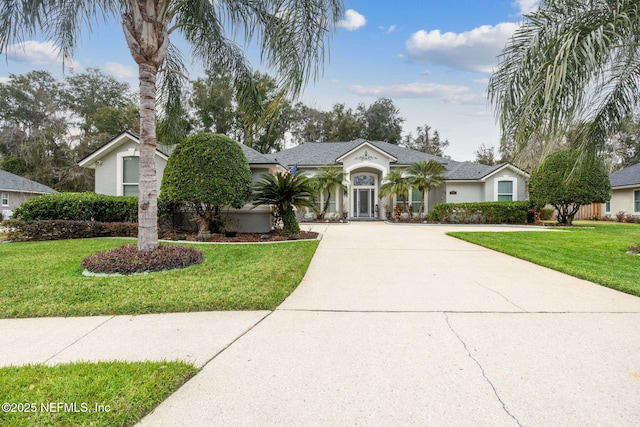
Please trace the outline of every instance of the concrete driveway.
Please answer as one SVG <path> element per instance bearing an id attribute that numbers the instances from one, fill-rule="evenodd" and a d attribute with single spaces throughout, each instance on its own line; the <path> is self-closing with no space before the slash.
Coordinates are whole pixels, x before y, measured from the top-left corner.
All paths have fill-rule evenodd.
<path id="1" fill-rule="evenodd" d="M 141 425 L 256 426 L 372 425 L 577 426 L 640 426 L 640 298 L 623 294 L 445 236 L 452 227 L 387 225 L 380 223 L 353 224 L 311 227 L 325 236 L 300 287 L 276 310 L 206 364 L 202 371 L 143 420 Z"/>

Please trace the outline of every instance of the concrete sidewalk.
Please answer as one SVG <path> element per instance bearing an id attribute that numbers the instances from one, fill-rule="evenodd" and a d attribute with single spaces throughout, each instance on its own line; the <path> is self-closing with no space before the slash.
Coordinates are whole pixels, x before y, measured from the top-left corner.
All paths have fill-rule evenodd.
<path id="1" fill-rule="evenodd" d="M 182 359 L 203 367 L 202 371 L 140 422 L 143 426 L 312 425 L 487 425 L 640 426 L 640 299 L 445 236 L 450 229 L 519 231 L 523 228 L 495 227 L 398 226 L 379 223 L 357 223 L 348 225 L 313 225 L 324 237 L 301 285 L 275 312 L 196 313 L 55 319 L 0 319 L 0 364 L 53 363 L 81 360 L 145 360 Z"/>
<path id="2" fill-rule="evenodd" d="M 325 234 L 304 281 L 281 307 L 205 366 L 204 370 L 140 422 L 146 426 L 293 425 L 479 425 L 640 426 L 640 298 L 623 294 L 445 236 L 446 228 L 369 223 L 314 228 Z"/>

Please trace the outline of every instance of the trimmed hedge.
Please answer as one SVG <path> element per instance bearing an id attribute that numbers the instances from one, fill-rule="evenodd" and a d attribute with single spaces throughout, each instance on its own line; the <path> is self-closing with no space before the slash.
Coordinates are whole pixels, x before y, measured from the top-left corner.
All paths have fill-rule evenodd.
<path id="1" fill-rule="evenodd" d="M 90 221 L 47 220 L 27 222 L 19 219 L 4 221 L 2 225 L 8 229 L 7 238 L 10 241 L 35 241 L 103 237 L 137 237 L 138 227 L 137 223 L 117 223 L 113 222 L 109 223 Z"/>
<path id="2" fill-rule="evenodd" d="M 465 203 L 445 203 L 437 204 L 431 214 L 433 219 L 440 222 L 459 223 L 470 223 L 493 224 L 506 223 L 517 224 L 526 223 L 528 211 L 530 207 L 530 203 L 526 201 L 516 202 L 487 202 Z"/>
<path id="3" fill-rule="evenodd" d="M 21 204 L 14 212 L 14 218 L 29 221 L 54 220 L 89 221 L 106 222 L 137 222 L 138 208 L 138 198 L 131 196 L 109 196 L 88 192 L 83 193 L 64 193 L 48 194 L 32 198 Z"/>

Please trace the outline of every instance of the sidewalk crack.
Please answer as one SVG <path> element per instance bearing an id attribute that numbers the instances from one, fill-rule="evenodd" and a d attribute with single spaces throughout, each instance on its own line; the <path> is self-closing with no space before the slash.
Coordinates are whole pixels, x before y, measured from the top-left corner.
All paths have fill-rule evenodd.
<path id="1" fill-rule="evenodd" d="M 98 329 L 111 320 L 117 316 L 112 315 L 96 326 L 78 338 L 68 345 L 52 355 L 43 362 L 45 364 L 56 357 L 61 354 L 68 349 Z"/>
<path id="2" fill-rule="evenodd" d="M 526 313 L 528 313 L 528 311 L 514 303 L 511 300 L 501 293 L 489 287 L 483 285 L 476 281 L 475 284 L 483 288 L 500 296 L 501 297 L 510 304 L 517 308 Z"/>
<path id="3" fill-rule="evenodd" d="M 522 425 L 516 417 L 510 412 L 505 403 L 501 398 L 496 388 L 492 382 L 487 375 L 484 369 L 479 360 L 474 357 L 470 351 L 466 343 L 455 330 L 451 324 L 447 313 L 443 313 L 445 317 L 445 320 L 449 328 L 452 332 L 462 344 L 470 359 L 474 361 L 479 368 L 483 376 L 492 389 L 496 397 L 502 406 L 504 411 L 508 415 L 516 422 L 518 426 L 522 427 Z"/>

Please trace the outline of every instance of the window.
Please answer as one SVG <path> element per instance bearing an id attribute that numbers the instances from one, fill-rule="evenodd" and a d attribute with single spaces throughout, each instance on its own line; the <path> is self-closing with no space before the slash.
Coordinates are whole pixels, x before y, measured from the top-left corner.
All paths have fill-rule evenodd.
<path id="1" fill-rule="evenodd" d="M 9 194 L 7 193 L 2 193 L 1 198 L 1 205 L 4 206 L 9 206 Z"/>
<path id="2" fill-rule="evenodd" d="M 411 205 L 413 209 L 413 212 L 418 213 L 420 209 L 422 202 L 422 193 L 419 189 L 412 188 L 411 193 Z"/>
<path id="3" fill-rule="evenodd" d="M 123 175 L 122 178 L 123 192 L 121 193 L 125 196 L 138 196 L 139 165 L 139 157 L 135 156 L 128 156 L 122 158 Z"/>
<path id="4" fill-rule="evenodd" d="M 611 211 L 611 202 L 610 200 L 605 203 L 605 212 L 610 213 Z"/>
<path id="5" fill-rule="evenodd" d="M 640 212 L 640 190 L 636 190 L 635 192 L 634 190 L 634 212 L 636 213 Z"/>
<path id="6" fill-rule="evenodd" d="M 370 175 L 358 175 L 353 178 L 353 185 L 356 186 L 374 186 L 375 184 L 375 177 Z"/>
<path id="7" fill-rule="evenodd" d="M 513 181 L 498 181 L 498 185 L 497 198 L 498 201 L 513 201 Z"/>

